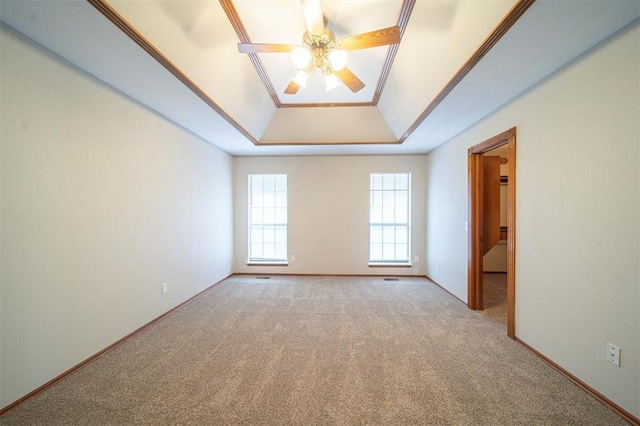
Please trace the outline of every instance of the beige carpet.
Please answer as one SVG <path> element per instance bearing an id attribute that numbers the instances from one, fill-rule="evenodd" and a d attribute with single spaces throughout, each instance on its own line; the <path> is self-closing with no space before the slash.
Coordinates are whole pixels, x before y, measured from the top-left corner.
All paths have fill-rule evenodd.
<path id="1" fill-rule="evenodd" d="M 484 310 L 480 312 L 485 316 L 495 320 L 504 322 L 506 331 L 507 315 L 507 273 L 485 273 L 483 276 L 483 296 Z"/>
<path id="2" fill-rule="evenodd" d="M 287 277 L 262 280 L 251 277 L 232 277 L 43 393 L 1 416 L 1 425 L 28 424 L 58 425 L 79 424 L 223 424 L 319 424 L 558 425 L 618 425 L 627 423 L 506 336 L 505 322 L 471 311 L 426 279 L 414 278 L 386 281 L 381 278 Z"/>

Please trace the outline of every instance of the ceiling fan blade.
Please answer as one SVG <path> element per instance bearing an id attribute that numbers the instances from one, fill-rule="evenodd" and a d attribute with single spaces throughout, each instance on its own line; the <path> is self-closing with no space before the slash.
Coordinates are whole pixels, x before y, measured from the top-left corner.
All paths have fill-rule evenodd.
<path id="1" fill-rule="evenodd" d="M 297 93 L 301 86 L 295 82 L 296 81 L 291 80 L 288 86 L 285 88 L 284 93 L 292 95 Z"/>
<path id="2" fill-rule="evenodd" d="M 355 93 L 365 87 L 365 85 L 355 74 L 345 67 L 339 71 L 334 71 L 334 73 L 351 91 Z"/>
<path id="3" fill-rule="evenodd" d="M 271 53 L 286 52 L 290 52 L 297 46 L 293 45 L 279 44 L 257 43 L 238 43 L 238 51 L 241 53 Z"/>
<path id="4" fill-rule="evenodd" d="M 301 0 L 302 7 L 306 25 L 309 33 L 313 35 L 320 35 L 324 34 L 324 21 L 322 9 L 322 0 Z"/>
<path id="5" fill-rule="evenodd" d="M 353 50 L 381 46 L 398 43 L 400 42 L 400 28 L 396 26 L 385 28 L 374 31 L 360 34 L 342 39 L 338 41 L 341 48 L 345 50 Z"/>

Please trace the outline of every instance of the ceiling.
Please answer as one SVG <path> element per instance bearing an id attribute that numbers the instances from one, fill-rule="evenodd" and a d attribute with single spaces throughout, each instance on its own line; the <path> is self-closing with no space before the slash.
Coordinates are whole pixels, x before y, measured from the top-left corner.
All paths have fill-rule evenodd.
<path id="1" fill-rule="evenodd" d="M 339 39 L 396 25 L 401 28 L 401 43 L 349 52 L 348 67 L 367 85 L 355 94 L 342 85 L 326 93 L 320 75 L 313 75 L 306 88 L 291 96 L 283 92 L 296 71 L 288 53 L 239 54 L 238 42 L 300 44 L 306 27 L 300 0 L 0 0 L 0 20 L 87 72 L 195 134 L 233 155 L 408 154 L 429 152 L 640 16 L 640 0 L 322 0 L 326 25 Z"/>

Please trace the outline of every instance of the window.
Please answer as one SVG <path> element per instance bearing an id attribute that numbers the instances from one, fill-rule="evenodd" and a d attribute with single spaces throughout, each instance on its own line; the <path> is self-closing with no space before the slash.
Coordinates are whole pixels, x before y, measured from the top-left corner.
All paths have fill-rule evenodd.
<path id="1" fill-rule="evenodd" d="M 370 181 L 370 263 L 409 263 L 410 257 L 410 173 L 371 173 Z"/>
<path id="2" fill-rule="evenodd" d="M 287 262 L 287 174 L 256 174 L 249 176 L 249 262 Z"/>

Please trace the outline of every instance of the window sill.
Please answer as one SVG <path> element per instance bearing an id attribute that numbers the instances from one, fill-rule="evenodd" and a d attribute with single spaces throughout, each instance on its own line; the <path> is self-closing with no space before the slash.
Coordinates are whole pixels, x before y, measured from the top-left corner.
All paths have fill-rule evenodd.
<path id="1" fill-rule="evenodd" d="M 374 267 L 394 268 L 409 268 L 413 266 L 411 263 L 398 263 L 378 262 L 374 262 L 367 265 L 370 267 Z"/>
<path id="2" fill-rule="evenodd" d="M 257 261 L 248 261 L 245 263 L 249 266 L 288 266 L 288 262 L 286 261 L 279 262 L 277 261 L 263 261 L 265 262 Z"/>

